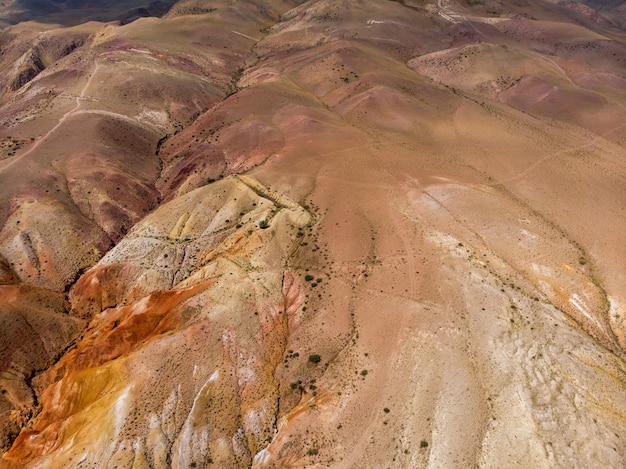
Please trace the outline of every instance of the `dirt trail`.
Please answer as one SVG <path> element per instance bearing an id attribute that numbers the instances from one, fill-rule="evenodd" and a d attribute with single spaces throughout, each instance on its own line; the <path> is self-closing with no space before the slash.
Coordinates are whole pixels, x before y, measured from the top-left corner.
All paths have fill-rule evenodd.
<path id="1" fill-rule="evenodd" d="M 533 171 L 536 168 L 552 159 L 561 155 L 591 147 L 595 145 L 602 140 L 608 135 L 626 126 L 626 122 L 616 127 L 607 131 L 596 137 L 591 139 L 585 144 L 572 148 L 556 151 L 545 156 L 536 161 L 523 171 L 512 177 L 494 182 L 489 186 L 493 187 L 502 184 L 515 181 L 523 178 Z"/>
<path id="2" fill-rule="evenodd" d="M 86 96 L 87 91 L 91 85 L 93 79 L 97 73 L 99 66 L 98 62 L 96 60 L 94 68 L 91 74 L 82 89 L 79 95 L 75 97 L 75 106 L 64 114 L 59 120 L 55 126 L 53 127 L 26 151 L 20 155 L 7 161 L 3 164 L 0 164 L 0 171 L 7 169 L 34 151 L 55 132 L 63 125 L 68 118 L 79 111 L 81 106 L 81 103 Z"/>
<path id="3" fill-rule="evenodd" d="M 418 268 L 415 241 L 401 213 L 397 212 L 397 206 L 390 201 L 387 205 L 386 213 L 389 226 L 393 228 L 393 232 L 401 245 L 401 254 L 397 256 L 386 256 L 377 251 L 376 258 L 382 260 L 387 260 L 393 257 L 397 257 L 405 262 L 404 270 L 408 285 L 408 290 L 403 294 L 396 292 L 369 288 L 364 285 L 359 286 L 360 295 L 370 297 L 369 303 L 382 296 L 388 296 L 388 301 L 401 300 L 411 303 L 418 303 L 419 290 L 416 279 L 416 272 Z M 395 372 L 406 338 L 409 333 L 411 321 L 415 316 L 411 308 L 405 307 L 397 310 L 390 332 L 389 338 L 386 342 L 386 353 L 383 365 L 379 368 L 386 371 L 380 381 L 388 383 L 393 381 Z M 343 467 L 355 467 L 361 460 L 370 442 L 371 435 L 376 433 L 375 429 L 381 427 L 386 414 L 377 414 L 363 430 L 359 439 L 355 441 L 353 447 L 342 462 Z M 380 172 L 399 184 L 390 184 L 391 187 L 402 187 L 401 178 L 393 171 L 382 167 Z M 384 396 L 379 396 L 379 401 L 385 402 L 389 396 L 387 391 Z M 364 184 L 369 183 L 373 186 L 378 186 L 370 181 L 363 181 Z M 364 331 L 362 340 L 367 341 L 366 333 Z M 404 198 L 399 193 L 397 197 Z M 382 265 L 382 269 L 388 268 Z"/>
<path id="4" fill-rule="evenodd" d="M 438 0 L 437 5 L 438 9 L 437 13 L 443 18 L 451 23 L 455 24 L 459 23 L 459 19 L 466 21 L 465 17 L 449 9 L 448 0 Z"/>

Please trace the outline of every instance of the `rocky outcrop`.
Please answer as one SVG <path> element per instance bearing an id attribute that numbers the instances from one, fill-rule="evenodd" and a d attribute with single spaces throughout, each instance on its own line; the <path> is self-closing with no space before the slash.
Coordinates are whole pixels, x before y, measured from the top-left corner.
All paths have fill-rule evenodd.
<path id="1" fill-rule="evenodd" d="M 13 465 L 39 460 L 37 464 L 72 465 L 74 450 L 65 447 L 64 440 L 91 442 L 85 462 L 104 464 L 147 464 L 157 467 L 185 467 L 212 459 L 228 465 L 245 465 L 273 437 L 280 396 L 275 370 L 298 323 L 303 300 L 298 281 L 289 270 L 289 260 L 299 243 L 296 233 L 312 220 L 303 208 L 285 198 L 278 201 L 254 181 L 230 178 L 198 189 L 163 206 L 150 215 L 76 284 L 71 293 L 72 315 L 92 318 L 83 338 L 57 364 L 39 378 L 41 412 L 29 430 L 22 432 L 4 461 Z M 85 427 L 85 417 L 94 423 Z"/>
<path id="2" fill-rule="evenodd" d="M 79 335 L 84 326 L 83 321 L 70 317 L 66 314 L 68 306 L 63 295 L 37 288 L 14 285 L 2 285 L 0 289 L 0 385 L 2 391 L 0 398 L 1 444 L 4 451 L 8 449 L 19 430 L 37 411 L 39 403 L 36 392 L 31 385 L 33 377 L 53 364 Z"/>

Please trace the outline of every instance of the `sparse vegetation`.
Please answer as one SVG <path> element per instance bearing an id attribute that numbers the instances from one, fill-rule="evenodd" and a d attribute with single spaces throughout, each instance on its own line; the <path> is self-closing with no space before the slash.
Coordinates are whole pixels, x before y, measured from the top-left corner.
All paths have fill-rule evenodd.
<path id="1" fill-rule="evenodd" d="M 232 82 L 236 84 L 241 78 L 243 75 L 244 70 L 243 68 L 239 68 L 232 74 L 231 78 Z"/>
<path id="2" fill-rule="evenodd" d="M 542 15 L 550 22 L 524 20 L 534 9 L 483 0 L 425 2 L 394 0 L 379 3 L 337 2 L 234 2 L 205 17 L 178 18 L 184 6 L 159 21 L 141 20 L 129 28 L 80 27 L 66 34 L 58 24 L 39 39 L 40 21 L 32 33 L 11 36 L 5 62 L 24 49 L 62 48 L 65 35 L 86 42 L 72 54 L 18 92 L 7 91 L 3 130 L 14 135 L 0 140 L 5 206 L 0 278 L 17 295 L 13 305 L 62 323 L 43 331 L 50 344 L 45 364 L 29 337 L 12 336 L 18 360 L 33 348 L 35 368 L 20 374 L 19 390 L 42 387 L 37 377 L 64 373 L 64 402 L 72 405 L 76 389 L 86 410 L 118 413 L 121 429 L 107 445 L 137 439 L 137 451 L 150 452 L 152 420 L 164 427 L 186 420 L 180 411 L 197 407 L 199 419 L 183 428 L 201 447 L 180 460 L 190 468 L 219 464 L 249 468 L 267 444 L 275 464 L 416 466 L 428 459 L 431 429 L 447 433 L 454 448 L 469 448 L 476 438 L 472 432 L 454 432 L 453 423 L 434 418 L 440 407 L 457 404 L 429 396 L 443 380 L 460 372 L 477 379 L 499 404 L 481 403 L 464 411 L 465 420 L 492 429 L 496 441 L 508 427 L 483 422 L 510 398 L 498 385 L 530 390 L 524 401 L 548 401 L 553 421 L 593 421 L 595 425 L 553 440 L 546 431 L 536 435 L 539 449 L 548 445 L 556 460 L 592 465 L 625 457 L 616 437 L 623 410 L 613 355 L 621 352 L 616 335 L 578 316 L 589 313 L 616 322 L 608 299 L 619 294 L 619 283 L 610 280 L 620 267 L 611 258 L 620 242 L 620 200 L 601 176 L 614 174 L 622 137 L 617 106 L 626 103 L 610 79 L 593 88 L 593 74 L 611 76 L 626 59 L 620 56 L 622 38 L 581 35 L 588 21 L 557 22 L 563 4 Z M 91 352 L 116 347 L 124 333 L 134 340 L 117 355 L 147 372 L 120 376 L 132 405 L 81 395 L 80 381 L 109 360 Z M 474 449 L 471 458 L 488 466 L 524 454 L 524 444 Z M 11 425 L 27 431 L 38 409 L 51 409 L 47 394 L 11 411 Z M 86 319 L 105 310 L 122 318 L 130 307 L 159 326 L 98 321 L 88 329 Z M 99 439 L 72 447 L 60 438 L 69 466 L 101 452 Z M 584 389 L 558 386 L 592 380 L 612 409 L 606 413 Z M 479 23 L 492 3 L 507 9 L 506 23 Z M 570 86 L 592 52 L 600 56 L 587 82 Z M 578 103 L 589 106 L 595 118 L 560 123 L 571 111 Z M 452 344 L 463 361 L 437 352 L 437 343 Z M 595 247 L 590 253 L 569 238 L 566 229 Z M 564 229 L 533 213 L 527 203 L 554 217 Z M 535 420 L 516 422 L 522 433 L 534 433 Z M 10 456 L 31 455 L 19 438 Z M 51 425 L 63 424 L 64 413 L 47 413 Z M 55 444 L 42 432 L 35 443 L 43 448 Z M 189 392 L 169 395 L 184 377 Z M 275 431 L 283 419 L 296 416 L 276 439 Z M 610 89 L 610 107 L 593 105 Z M 598 131 L 615 142 L 595 145 Z M 546 90 L 548 98 L 537 107 L 535 97 Z M 76 356 L 87 371 L 73 370 Z M 191 14 L 215 10 L 190 6 Z M 523 72 L 527 86 L 514 88 Z M 149 353 L 151 343 L 168 353 Z M 392 383 L 385 379 L 390 370 L 398 372 Z M 420 405 L 404 406 L 406 395 Z M 416 357 L 433 361 L 416 367 Z M 578 200 L 603 201 L 572 206 Z"/>
<path id="3" fill-rule="evenodd" d="M 27 140 L 14 138 L 10 136 L 0 139 L 0 158 L 5 156 L 7 157 L 14 156 L 17 151 L 27 142 Z"/>
<path id="4" fill-rule="evenodd" d="M 309 362 L 315 364 L 317 364 L 321 362 L 321 356 L 318 354 L 310 354 L 308 360 Z"/>
<path id="5" fill-rule="evenodd" d="M 238 92 L 240 88 L 238 84 L 242 76 L 243 76 L 244 70 L 243 68 L 238 68 L 238 69 L 234 71 L 231 75 L 231 80 L 229 84 L 228 85 L 229 91 L 229 95 L 232 95 Z"/>
<path id="6" fill-rule="evenodd" d="M 290 387 L 293 391 L 294 390 L 298 389 L 303 390 L 302 386 L 302 382 L 303 381 L 299 380 L 295 382 L 291 382 Z"/>
<path id="7" fill-rule="evenodd" d="M 179 14 L 191 15 L 195 15 L 206 14 L 212 12 L 216 10 L 216 8 L 207 8 L 195 6 L 190 6 L 192 7 L 179 8 L 178 11 Z"/>

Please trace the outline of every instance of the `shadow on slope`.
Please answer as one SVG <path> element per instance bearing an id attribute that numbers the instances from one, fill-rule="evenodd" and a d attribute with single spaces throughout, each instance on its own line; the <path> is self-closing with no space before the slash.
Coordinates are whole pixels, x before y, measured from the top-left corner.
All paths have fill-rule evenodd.
<path id="1" fill-rule="evenodd" d="M 0 25 L 6 26 L 32 20 L 47 23 L 53 23 L 65 26 L 74 26 L 89 21 L 129 23 L 141 17 L 162 17 L 176 1 L 170 0 L 163 0 L 149 1 L 139 0 L 127 1 L 117 0 L 95 5 L 84 0 L 54 0 L 50 1 L 36 0 L 16 0 L 0 8 Z"/>

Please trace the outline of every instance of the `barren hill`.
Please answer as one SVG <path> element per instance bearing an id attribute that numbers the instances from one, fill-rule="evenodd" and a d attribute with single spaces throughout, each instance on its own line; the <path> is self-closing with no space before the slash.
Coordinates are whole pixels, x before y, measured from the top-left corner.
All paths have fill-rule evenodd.
<path id="1" fill-rule="evenodd" d="M 14 2 L 0 8 L 0 174 L 0 467 L 102 468 L 187 467 L 622 467 L 626 458 L 626 152 L 626 12 L 621 2 L 450 0 L 286 0 L 143 2 L 108 2 L 106 7 L 80 2 Z"/>

